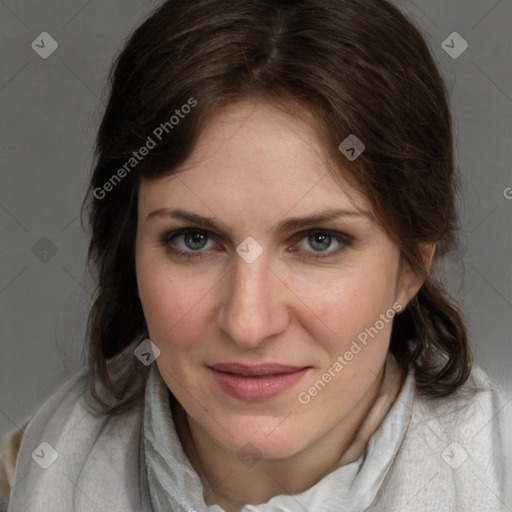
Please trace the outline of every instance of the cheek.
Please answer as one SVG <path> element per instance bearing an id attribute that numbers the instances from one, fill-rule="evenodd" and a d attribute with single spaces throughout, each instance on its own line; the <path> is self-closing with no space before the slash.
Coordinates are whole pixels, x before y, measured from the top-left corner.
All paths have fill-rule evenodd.
<path id="1" fill-rule="evenodd" d="M 319 342 L 332 345 L 341 350 L 363 331 L 374 324 L 393 304 L 393 272 L 383 273 L 382 268 L 374 269 L 369 265 L 363 270 L 354 270 L 313 285 L 307 280 L 295 279 L 292 285 L 295 293 L 301 300 L 303 304 L 303 320 L 309 317 L 310 330 L 317 333 L 316 338 Z"/>
<path id="2" fill-rule="evenodd" d="M 330 416 L 328 421 L 338 421 L 359 402 L 372 384 L 379 373 L 386 358 L 394 313 L 393 306 L 393 272 L 386 275 L 371 271 L 371 267 L 367 267 L 368 272 L 355 272 L 323 286 L 321 294 L 318 288 L 303 287 L 304 295 L 309 298 L 303 302 L 311 306 L 311 312 L 304 307 L 301 322 L 308 332 L 317 349 L 319 367 L 311 379 L 303 383 L 298 400 L 311 399 L 310 407 L 320 416 L 324 415 L 326 408 L 331 408 L 333 403 L 338 403 L 339 415 Z"/>
<path id="3" fill-rule="evenodd" d="M 200 280 L 180 277 L 174 272 L 170 272 L 166 265 L 141 257 L 137 265 L 137 278 L 140 298 L 151 338 L 158 346 L 180 331 L 182 339 L 186 339 L 185 333 L 192 330 L 200 324 L 199 318 L 204 314 L 208 303 L 208 294 L 214 284 L 209 281 L 206 275 Z"/>

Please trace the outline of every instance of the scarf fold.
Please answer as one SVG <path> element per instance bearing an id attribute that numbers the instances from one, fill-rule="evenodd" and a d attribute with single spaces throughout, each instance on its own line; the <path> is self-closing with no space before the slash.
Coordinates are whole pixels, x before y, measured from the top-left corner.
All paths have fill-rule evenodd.
<path id="1" fill-rule="evenodd" d="M 275 496 L 266 503 L 255 505 L 245 505 L 241 512 L 292 512 L 297 510 L 340 511 L 366 510 L 374 500 L 404 438 L 411 416 L 414 393 L 414 377 L 410 371 L 400 389 L 401 371 L 393 355 L 388 353 L 381 390 L 356 437 L 338 462 L 340 466 L 309 489 L 299 494 Z M 219 505 L 205 506 L 202 482 L 185 453 L 176 430 L 169 399 L 169 390 L 158 369 L 154 364 L 149 374 L 145 392 L 145 403 L 143 433 L 143 441 L 145 468 L 153 511 L 158 512 L 170 510 L 184 512 L 225 512 Z"/>

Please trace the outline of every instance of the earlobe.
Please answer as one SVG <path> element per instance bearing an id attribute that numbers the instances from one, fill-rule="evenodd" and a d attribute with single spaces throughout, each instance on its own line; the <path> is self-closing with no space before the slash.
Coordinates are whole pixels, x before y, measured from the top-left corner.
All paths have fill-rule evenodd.
<path id="1" fill-rule="evenodd" d="M 404 310 L 417 293 L 425 281 L 430 275 L 432 270 L 435 253 L 435 244 L 422 244 L 421 248 L 421 252 L 423 259 L 423 269 L 419 270 L 413 270 L 409 264 L 402 259 L 399 270 L 398 275 L 397 291 L 395 300 L 402 305 L 402 310 Z"/>

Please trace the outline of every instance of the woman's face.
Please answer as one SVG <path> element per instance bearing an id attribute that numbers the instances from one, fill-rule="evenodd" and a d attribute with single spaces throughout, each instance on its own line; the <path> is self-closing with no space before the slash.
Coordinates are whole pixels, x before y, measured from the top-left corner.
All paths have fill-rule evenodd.
<path id="1" fill-rule="evenodd" d="M 177 174 L 151 181 L 143 180 L 139 192 L 136 264 L 139 293 L 151 339 L 161 352 L 156 362 L 162 377 L 194 423 L 222 448 L 234 454 L 250 443 L 266 458 L 282 458 L 297 454 L 331 432 L 348 419 L 370 390 L 383 366 L 388 348 L 393 314 L 415 294 L 420 283 L 408 268 L 400 269 L 399 250 L 371 218 L 369 202 L 348 185 L 343 187 L 329 175 L 327 159 L 322 156 L 321 142 L 309 124 L 265 103 L 239 103 L 219 114 L 208 125 L 191 155 Z M 301 220 L 335 211 L 340 214 L 324 219 Z M 233 362 L 243 366 L 222 366 Z"/>

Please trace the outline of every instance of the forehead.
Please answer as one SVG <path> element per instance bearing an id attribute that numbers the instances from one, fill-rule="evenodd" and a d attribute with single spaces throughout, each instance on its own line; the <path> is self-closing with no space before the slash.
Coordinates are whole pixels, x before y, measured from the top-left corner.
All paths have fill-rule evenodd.
<path id="1" fill-rule="evenodd" d="M 255 210 L 257 206 L 262 207 L 274 205 L 274 217 L 295 207 L 306 213 L 320 207 L 369 209 L 365 198 L 341 178 L 343 170 L 329 159 L 322 140 L 306 112 L 292 114 L 273 104 L 260 102 L 240 102 L 222 110 L 212 117 L 206 125 L 189 157 L 171 175 L 153 180 L 142 180 L 140 199 L 144 202 L 148 197 L 158 202 L 177 201 L 184 203 L 203 199 L 205 204 L 230 205 L 235 209 Z M 338 173 L 338 178 L 333 177 L 333 173 Z"/>

